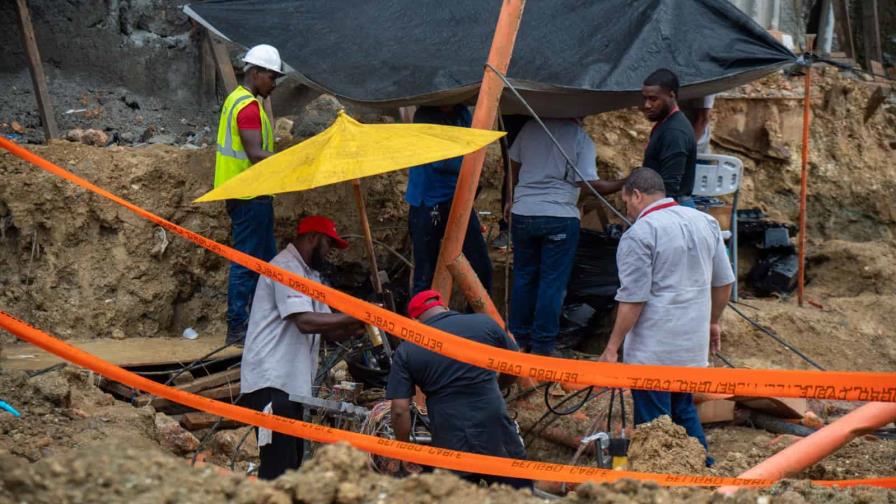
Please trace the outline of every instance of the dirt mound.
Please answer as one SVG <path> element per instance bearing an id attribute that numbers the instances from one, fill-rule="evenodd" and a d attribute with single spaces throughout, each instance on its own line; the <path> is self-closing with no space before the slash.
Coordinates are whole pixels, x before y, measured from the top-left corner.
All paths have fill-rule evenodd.
<path id="1" fill-rule="evenodd" d="M 4 412 L 0 413 L 0 454 L 5 452 L 32 462 L 57 454 L 66 452 L 75 447 L 115 435 L 128 437 L 135 442 L 143 441 L 154 442 L 157 437 L 154 425 L 153 411 L 148 408 L 138 409 L 117 401 L 110 395 L 104 393 L 86 381 L 84 373 L 71 369 L 66 369 L 30 378 L 24 372 L 0 372 L 0 397 L 19 411 L 22 416 L 17 418 Z"/>
<path id="2" fill-rule="evenodd" d="M 696 438 L 688 436 L 684 428 L 672 422 L 671 418 L 664 415 L 648 423 L 640 425 L 636 428 L 632 437 L 628 454 L 630 465 L 633 470 L 644 472 L 658 472 L 674 474 L 706 474 L 706 451 Z"/>
<path id="3" fill-rule="evenodd" d="M 857 296 L 863 293 L 886 295 L 896 295 L 896 248 L 889 244 L 877 242 L 851 242 L 839 240 L 828 240 L 814 246 L 808 259 L 809 265 L 809 278 L 812 289 L 820 295 L 833 296 Z"/>

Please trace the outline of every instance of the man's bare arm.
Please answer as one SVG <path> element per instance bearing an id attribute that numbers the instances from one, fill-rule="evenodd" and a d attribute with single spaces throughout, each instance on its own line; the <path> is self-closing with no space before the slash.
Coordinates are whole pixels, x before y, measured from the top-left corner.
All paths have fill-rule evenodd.
<path id="1" fill-rule="evenodd" d="M 627 179 L 620 179 L 618 180 L 597 180 L 585 182 L 578 182 L 578 186 L 582 189 L 587 189 L 586 185 L 590 185 L 602 195 L 609 195 L 621 191 Z"/>
<path id="2" fill-rule="evenodd" d="M 262 137 L 261 130 L 249 130 L 239 129 L 239 136 L 244 149 L 250 161 L 255 164 L 272 155 L 272 153 L 263 150 L 262 145 Z"/>
<path id="3" fill-rule="evenodd" d="M 722 314 L 727 304 L 731 294 L 733 283 L 722 286 L 711 288 L 711 308 L 710 331 L 710 352 L 715 353 L 721 350 L 720 338 L 721 336 L 721 329 L 720 322 Z"/>
<path id="4" fill-rule="evenodd" d="M 302 333 L 311 334 L 320 334 L 325 339 L 329 341 L 343 341 L 359 334 L 363 332 L 363 323 L 345 314 L 304 312 L 292 315 L 291 317 L 295 325 Z"/>
<path id="5" fill-rule="evenodd" d="M 410 413 L 410 398 L 403 399 L 391 399 L 391 423 L 397 441 L 410 442 L 411 419 Z"/>
<path id="6" fill-rule="evenodd" d="M 619 348 L 621 347 L 625 337 L 637 323 L 645 303 L 641 302 L 637 303 L 623 302 L 619 302 L 614 326 L 608 343 L 606 348 L 598 360 L 605 362 L 617 362 Z"/>

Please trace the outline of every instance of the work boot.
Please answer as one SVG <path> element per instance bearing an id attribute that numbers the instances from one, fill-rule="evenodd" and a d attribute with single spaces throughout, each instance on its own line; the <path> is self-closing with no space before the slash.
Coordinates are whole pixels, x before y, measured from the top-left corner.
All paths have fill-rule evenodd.
<path id="1" fill-rule="evenodd" d="M 491 243 L 491 247 L 498 249 L 505 249 L 509 247 L 510 242 L 510 238 L 509 234 L 507 230 L 502 230 L 499 234 Z"/>
<path id="2" fill-rule="evenodd" d="M 245 323 L 237 326 L 228 326 L 225 342 L 226 344 L 238 347 L 243 347 L 247 333 L 248 323 Z"/>

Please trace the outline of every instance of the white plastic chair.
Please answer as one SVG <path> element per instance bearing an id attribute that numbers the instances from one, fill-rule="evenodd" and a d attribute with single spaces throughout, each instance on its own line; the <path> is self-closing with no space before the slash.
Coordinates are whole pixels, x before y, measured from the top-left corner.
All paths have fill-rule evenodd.
<path id="1" fill-rule="evenodd" d="M 735 303 L 738 299 L 737 270 L 737 209 L 739 192 L 743 171 L 743 164 L 741 160 L 733 156 L 714 154 L 698 154 L 692 196 L 716 197 L 734 193 L 733 199 L 730 231 L 723 231 L 723 238 L 729 243 L 729 256 L 735 276 L 735 281 L 731 295 L 732 299 Z"/>

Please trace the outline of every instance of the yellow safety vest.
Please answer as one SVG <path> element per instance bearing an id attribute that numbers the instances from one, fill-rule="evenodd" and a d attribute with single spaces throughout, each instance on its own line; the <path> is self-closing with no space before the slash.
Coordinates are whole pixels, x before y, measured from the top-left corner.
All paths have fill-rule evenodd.
<path id="1" fill-rule="evenodd" d="M 252 164 L 241 142 L 237 120 L 238 113 L 253 100 L 258 101 L 262 127 L 262 149 L 270 153 L 274 152 L 273 128 L 262 103 L 255 98 L 244 86 L 238 86 L 227 98 L 222 107 L 217 136 L 217 145 L 214 186 L 216 188 L 230 179 L 249 168 Z"/>

